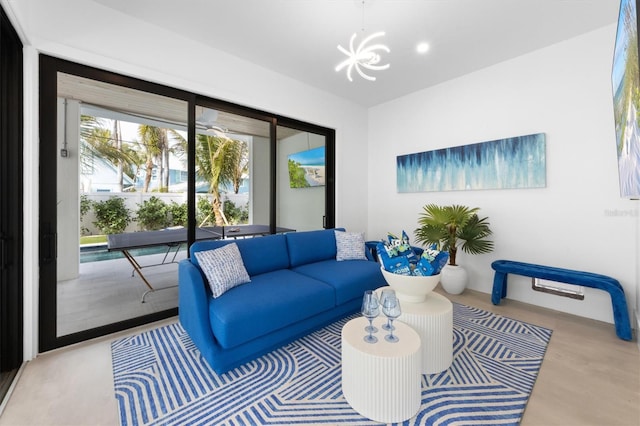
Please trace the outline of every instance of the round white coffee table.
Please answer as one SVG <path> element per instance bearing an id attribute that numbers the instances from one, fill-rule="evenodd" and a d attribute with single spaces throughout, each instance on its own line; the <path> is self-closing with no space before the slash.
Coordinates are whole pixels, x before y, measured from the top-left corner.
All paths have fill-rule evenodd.
<path id="1" fill-rule="evenodd" d="M 374 324 L 379 330 L 375 335 L 378 339 L 378 343 L 370 344 L 363 340 L 368 322 L 364 317 L 355 318 L 344 325 L 341 335 L 342 345 L 342 392 L 348 403 L 360 414 L 372 420 L 385 423 L 401 422 L 415 416 L 421 404 L 421 344 L 419 335 L 410 327 L 399 321 L 393 321 L 396 328 L 394 332 L 400 340 L 396 343 L 387 342 L 384 337 L 388 332 L 380 328 L 387 320 L 382 315 L 374 320 Z"/>
<path id="2" fill-rule="evenodd" d="M 422 364 L 421 373 L 426 374 L 433 374 L 441 372 L 449 368 L 453 359 L 453 305 L 447 298 L 431 291 L 423 302 L 412 303 L 401 300 L 402 313 L 399 319 L 412 327 L 420 336 L 422 344 Z M 381 288 L 376 292 L 380 294 Z"/>

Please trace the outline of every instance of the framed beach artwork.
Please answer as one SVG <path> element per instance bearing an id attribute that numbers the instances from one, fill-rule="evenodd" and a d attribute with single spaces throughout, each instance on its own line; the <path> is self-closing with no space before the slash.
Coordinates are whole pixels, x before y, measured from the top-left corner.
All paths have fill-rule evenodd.
<path id="1" fill-rule="evenodd" d="M 621 0 L 620 5 L 611 76 L 613 97 L 613 104 L 618 167 L 619 188 L 621 197 L 630 198 L 640 198 L 640 124 L 638 119 L 640 112 L 640 100 L 637 95 L 640 91 L 640 70 L 638 44 L 638 5 L 636 0 Z"/>
<path id="2" fill-rule="evenodd" d="M 288 155 L 288 167 L 290 188 L 304 188 L 321 186 L 325 186 L 325 146 L 299 152 Z"/>
<path id="3" fill-rule="evenodd" d="M 410 154 L 397 156 L 397 191 L 401 193 L 417 192 L 494 189 L 531 188 L 542 188 L 546 186 L 546 138 L 544 133 L 534 134 Z"/>

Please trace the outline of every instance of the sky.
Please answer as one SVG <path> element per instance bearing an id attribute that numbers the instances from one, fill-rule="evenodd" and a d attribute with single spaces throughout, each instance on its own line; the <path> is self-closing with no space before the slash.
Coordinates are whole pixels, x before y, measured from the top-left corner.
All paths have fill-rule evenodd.
<path id="1" fill-rule="evenodd" d="M 316 166 L 325 164 L 325 151 L 324 146 L 309 150 L 296 153 L 289 155 L 289 159 L 293 160 L 299 163 L 304 166 L 306 165 L 309 166 L 313 165 Z"/>

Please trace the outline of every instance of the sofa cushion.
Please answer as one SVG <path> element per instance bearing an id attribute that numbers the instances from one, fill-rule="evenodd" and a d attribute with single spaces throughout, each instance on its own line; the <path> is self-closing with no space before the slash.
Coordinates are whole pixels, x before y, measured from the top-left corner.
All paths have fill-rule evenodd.
<path id="1" fill-rule="evenodd" d="M 365 290 L 374 289 L 387 285 L 382 274 L 378 263 L 366 260 L 359 260 L 337 261 L 334 259 L 323 261 L 299 266 L 291 269 L 297 272 L 312 278 L 325 282 L 333 287 L 335 294 L 335 302 L 337 306 L 353 299 L 361 298 Z"/>
<path id="2" fill-rule="evenodd" d="M 334 308 L 334 291 L 327 284 L 287 269 L 252 276 L 251 284 L 236 287 L 228 291 L 223 297 L 209 300 L 209 312 L 211 327 L 222 348 L 230 348 L 236 346 L 327 310 Z"/>
<path id="3" fill-rule="evenodd" d="M 236 244 L 229 244 L 216 249 L 196 252 L 195 256 L 198 260 L 200 267 L 205 275 L 211 289 L 212 295 L 215 299 L 220 296 L 230 289 L 238 285 L 250 282 L 250 278 L 246 270 L 240 253 Z"/>
<path id="4" fill-rule="evenodd" d="M 335 259 L 337 251 L 334 229 L 288 233 L 284 235 L 286 237 L 289 256 L 291 267 L 297 266 L 329 259 Z M 344 231 L 344 227 L 336 229 Z"/>
<path id="5" fill-rule="evenodd" d="M 252 276 L 262 274 L 268 272 L 289 268 L 289 259 L 285 235 L 279 234 L 277 235 L 272 235 L 242 239 L 236 241 L 248 272 Z"/>
<path id="6" fill-rule="evenodd" d="M 289 268 L 289 259 L 285 235 L 280 234 L 234 240 L 223 240 L 199 241 L 193 244 L 190 250 L 192 255 L 199 250 L 207 250 L 233 243 L 237 244 L 246 269 L 249 275 L 252 276 L 281 269 L 285 269 Z M 198 262 L 194 260 L 192 256 L 192 262 L 199 266 Z"/>
<path id="7" fill-rule="evenodd" d="M 349 260 L 367 260 L 365 253 L 365 245 L 363 233 L 348 232 L 340 231 L 335 231 L 336 245 L 337 252 L 336 255 L 336 260 L 340 261 Z"/>

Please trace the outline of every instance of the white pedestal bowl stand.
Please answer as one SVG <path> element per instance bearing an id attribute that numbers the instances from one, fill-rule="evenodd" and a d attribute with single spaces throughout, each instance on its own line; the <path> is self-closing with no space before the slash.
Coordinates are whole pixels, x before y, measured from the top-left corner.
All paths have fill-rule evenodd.
<path id="1" fill-rule="evenodd" d="M 451 302 L 445 297 L 437 293 L 430 293 L 425 301 L 418 303 L 402 303 L 402 313 L 399 319 L 413 327 L 421 337 L 422 343 L 422 374 L 434 374 L 447 370 L 451 365 L 453 358 L 453 307 Z"/>
<path id="2" fill-rule="evenodd" d="M 430 292 L 422 302 L 414 303 L 400 300 L 402 312 L 399 319 L 413 328 L 420 336 L 422 344 L 422 364 L 421 373 L 426 374 L 433 374 L 441 372 L 449 368 L 453 359 L 453 305 L 447 298 L 437 293 Z M 383 289 L 377 289 L 378 297 Z"/>
<path id="3" fill-rule="evenodd" d="M 405 421 L 416 415 L 421 403 L 421 344 L 419 335 L 410 327 L 399 321 L 393 321 L 396 328 L 394 332 L 400 340 L 396 343 L 387 342 L 384 337 L 388 332 L 381 329 L 381 325 L 385 323 L 387 318 L 379 317 L 373 321 L 379 331 L 374 334 L 378 339 L 377 343 L 371 344 L 362 340 L 367 333 L 363 329 L 369 324 L 365 318 L 359 317 L 350 321 L 343 327 L 341 335 L 342 347 L 342 392 L 347 401 L 359 414 L 372 420 L 384 423 L 393 423 Z"/>

